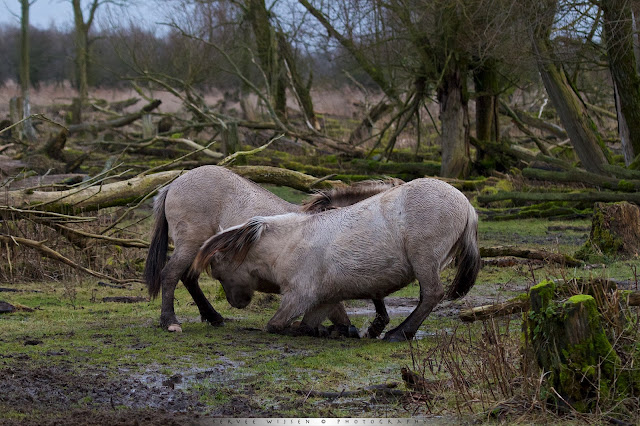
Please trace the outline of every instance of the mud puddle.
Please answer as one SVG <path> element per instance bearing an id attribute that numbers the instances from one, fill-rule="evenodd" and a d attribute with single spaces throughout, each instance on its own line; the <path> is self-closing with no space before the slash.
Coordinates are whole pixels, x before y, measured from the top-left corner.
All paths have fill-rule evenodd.
<path id="1" fill-rule="evenodd" d="M 182 370 L 173 370 L 173 374 L 169 375 L 162 373 L 160 365 L 155 365 L 148 368 L 142 374 L 124 369 L 120 370 L 125 375 L 135 379 L 150 389 L 160 390 L 169 388 L 169 389 L 186 391 L 192 389 L 194 385 L 224 384 L 237 377 L 237 369 L 244 366 L 245 362 L 235 362 L 224 356 L 220 356 L 218 364 L 205 368 L 196 367 Z"/>

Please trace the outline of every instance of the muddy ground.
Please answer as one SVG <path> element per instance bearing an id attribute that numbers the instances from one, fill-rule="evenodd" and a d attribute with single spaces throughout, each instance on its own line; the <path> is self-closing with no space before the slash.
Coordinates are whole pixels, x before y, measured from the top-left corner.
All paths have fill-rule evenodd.
<path id="1" fill-rule="evenodd" d="M 69 352 L 63 348 L 44 352 L 44 359 L 33 360 L 29 355 L 20 352 L 0 353 L 0 370 L 2 374 L 0 381 L 0 407 L 11 407 L 22 418 L 6 419 L 0 413 L 0 425 L 23 424 L 67 425 L 138 424 L 160 425 L 185 424 L 207 424 L 207 420 L 216 417 L 283 417 L 291 409 L 296 409 L 297 401 L 288 406 L 286 402 L 277 409 L 267 409 L 251 400 L 251 386 L 244 386 L 248 396 L 233 395 L 230 400 L 212 409 L 201 401 L 205 391 L 194 390 L 193 385 L 203 381 L 214 382 L 223 380 L 226 370 L 242 369 L 244 363 L 227 359 L 220 353 L 223 362 L 211 368 L 195 368 L 169 375 L 151 369 L 141 374 L 123 367 L 117 379 L 106 369 L 87 366 L 77 369 L 84 359 L 69 359 Z M 404 399 L 412 403 L 410 394 L 401 397 L 364 392 L 362 397 L 346 398 L 334 398 L 333 404 L 353 404 L 365 407 L 369 405 L 381 407 L 389 403 L 395 406 Z M 410 297 L 393 297 L 385 300 L 390 317 L 405 317 L 417 305 L 417 299 Z M 373 305 L 368 302 L 356 302 L 357 306 L 348 307 L 350 317 L 374 317 Z M 462 303 L 448 302 L 437 307 L 433 313 L 435 317 L 456 317 Z M 40 345 L 53 336 L 25 337 L 21 344 L 26 348 Z M 110 335 L 97 333 L 91 336 L 107 345 L 112 343 Z M 243 331 L 256 335 L 265 333 L 257 328 L 246 327 Z M 289 349 L 285 346 L 281 350 L 304 356 L 304 350 Z M 490 300 L 485 296 L 476 296 L 477 302 Z M 428 334 L 423 331 L 416 338 L 425 338 Z M 136 345 L 141 349 L 147 345 L 143 342 Z M 396 409 L 390 409 L 391 414 L 398 415 Z"/>

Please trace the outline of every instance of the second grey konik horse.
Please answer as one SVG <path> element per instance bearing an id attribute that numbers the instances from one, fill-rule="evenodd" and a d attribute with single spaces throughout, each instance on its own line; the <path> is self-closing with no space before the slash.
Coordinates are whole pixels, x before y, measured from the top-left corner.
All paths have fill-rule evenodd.
<path id="1" fill-rule="evenodd" d="M 420 286 L 420 300 L 414 311 L 396 328 L 386 333 L 385 339 L 393 341 L 411 339 L 424 320 L 445 294 L 438 275 L 452 258 L 457 257 L 457 273 L 447 293 L 449 300 L 464 296 L 474 284 L 480 267 L 480 257 L 477 241 L 477 214 L 465 196 L 447 183 L 434 179 L 418 179 L 388 190 L 351 206 L 312 215 L 293 213 L 268 217 L 257 217 L 210 238 L 203 245 L 193 265 L 195 273 L 210 267 L 212 276 L 219 279 L 232 306 L 240 308 L 247 306 L 260 282 L 277 283 L 282 297 L 279 309 L 267 324 L 267 331 L 278 333 L 287 328 L 297 316 L 311 312 L 318 313 L 345 299 L 381 299 L 418 278 Z"/>
<path id="2" fill-rule="evenodd" d="M 374 182 L 316 194 L 307 205 L 300 206 L 285 201 L 258 185 L 222 167 L 209 165 L 193 169 L 178 178 L 160 192 L 154 204 L 155 220 L 150 248 L 147 257 L 144 274 L 150 296 L 155 297 L 162 291 L 162 301 L 160 321 L 161 326 L 170 331 L 181 331 L 174 309 L 174 290 L 181 279 L 198 307 L 202 320 L 215 325 L 221 325 L 224 319 L 212 306 L 203 293 L 198 283 L 198 277 L 187 273 L 202 243 L 222 229 L 240 224 L 257 215 L 275 215 L 292 212 L 315 212 L 351 204 L 398 184 L 398 181 Z M 336 326 L 349 327 L 350 322 L 342 304 L 336 304 L 328 315 Z M 173 241 L 174 251 L 167 261 L 169 236 Z M 375 301 L 378 310 L 386 313 L 382 301 Z"/>

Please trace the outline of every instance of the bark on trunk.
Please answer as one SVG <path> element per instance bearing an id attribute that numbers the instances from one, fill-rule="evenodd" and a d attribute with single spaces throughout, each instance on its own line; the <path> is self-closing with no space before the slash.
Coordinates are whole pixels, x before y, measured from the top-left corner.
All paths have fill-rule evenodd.
<path id="1" fill-rule="evenodd" d="M 278 41 L 276 37 L 274 29 L 269 20 L 269 12 L 266 7 L 264 0 L 247 0 L 246 4 L 247 10 L 247 16 L 251 24 L 255 39 L 258 58 L 265 74 L 267 81 L 272 104 L 278 118 L 282 120 L 286 118 L 286 75 L 283 71 L 282 59 L 278 53 Z"/>
<path id="2" fill-rule="evenodd" d="M 640 155 L 640 75 L 637 70 L 633 36 L 633 14 L 628 0 L 603 0 L 601 4 L 603 11 L 605 36 L 610 69 L 614 82 L 616 98 L 616 107 L 618 115 L 619 133 L 621 137 L 626 166 L 630 164 L 636 156 Z"/>
<path id="3" fill-rule="evenodd" d="M 438 98 L 440 105 L 440 115 L 442 130 L 441 134 L 442 156 L 441 176 L 455 178 L 465 177 L 469 170 L 470 163 L 469 152 L 468 114 L 465 90 L 465 76 L 462 69 L 452 66 L 443 79 L 442 85 L 438 90 Z"/>
<path id="4" fill-rule="evenodd" d="M 478 68 L 474 73 L 474 82 L 476 93 L 476 139 L 483 140 L 498 141 L 499 137 L 498 102 L 498 80 L 499 76 L 493 62 L 489 61 L 488 63 Z"/>
<path id="5" fill-rule="evenodd" d="M 282 33 L 278 33 L 278 43 L 279 51 L 283 59 L 283 64 L 288 72 L 292 87 L 306 120 L 308 126 L 313 130 L 319 131 L 321 128 L 318 120 L 315 114 L 311 92 L 312 74 L 310 73 L 309 78 L 305 84 L 296 64 L 295 58 L 290 43 Z"/>
<path id="6" fill-rule="evenodd" d="M 80 0 L 72 0 L 72 4 L 74 16 L 75 34 L 75 49 L 76 81 L 79 97 L 79 98 L 84 105 L 88 97 L 87 57 L 88 39 L 87 35 L 88 31 L 86 30 Z"/>
<path id="7" fill-rule="evenodd" d="M 540 7 L 543 11 L 537 21 L 532 41 L 539 71 L 548 94 L 556 109 L 564 127 L 568 134 L 575 151 L 585 169 L 592 172 L 602 172 L 602 166 L 609 163 L 605 150 L 603 142 L 598 133 L 594 122 L 589 116 L 587 109 L 569 83 L 563 69 L 556 63 L 550 39 L 551 28 L 557 6 L 557 0 L 548 0 Z"/>

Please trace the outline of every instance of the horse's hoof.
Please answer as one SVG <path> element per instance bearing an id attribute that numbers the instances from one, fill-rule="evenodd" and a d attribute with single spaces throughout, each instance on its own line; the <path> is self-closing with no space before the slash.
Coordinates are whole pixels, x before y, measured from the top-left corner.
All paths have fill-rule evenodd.
<path id="1" fill-rule="evenodd" d="M 215 318 L 211 319 L 203 317 L 201 317 L 201 322 L 206 322 L 210 325 L 216 327 L 223 326 L 224 324 L 224 318 L 220 317 L 221 318 Z"/>
<path id="2" fill-rule="evenodd" d="M 170 324 L 167 329 L 170 332 L 182 333 L 182 329 L 180 325 L 178 324 Z"/>
<path id="3" fill-rule="evenodd" d="M 352 338 L 360 338 L 359 330 L 354 326 L 352 325 L 348 326 L 347 337 Z"/>
<path id="4" fill-rule="evenodd" d="M 330 331 L 324 326 L 320 325 L 316 328 L 312 330 L 312 335 L 315 337 L 329 337 L 330 335 Z"/>
<path id="5" fill-rule="evenodd" d="M 395 334 L 386 333 L 383 339 L 384 340 L 388 342 L 403 342 L 409 340 L 404 334 L 399 334 L 401 333 Z"/>

